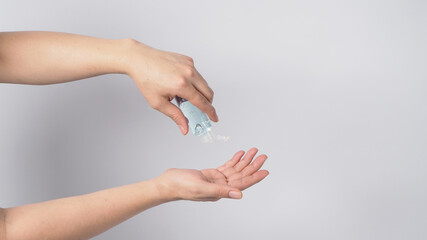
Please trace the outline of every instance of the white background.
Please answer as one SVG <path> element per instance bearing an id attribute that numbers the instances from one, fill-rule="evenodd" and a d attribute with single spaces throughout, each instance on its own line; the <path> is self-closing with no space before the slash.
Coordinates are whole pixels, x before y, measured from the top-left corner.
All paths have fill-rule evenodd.
<path id="1" fill-rule="evenodd" d="M 427 56 L 427 1 L 190 1 L 38 1 L 2 0 L 0 6 L 0 31 L 42 30 L 68 32 L 107 38 L 133 38 L 156 48 L 177 52 L 193 57 L 197 67 L 215 91 L 214 101 L 220 120 L 214 127 L 215 133 L 232 136 L 232 141 L 203 145 L 197 137 L 183 137 L 172 121 L 150 108 L 129 77 L 121 75 L 109 75 L 65 84 L 45 86 L 0 85 L 0 206 L 8 207 L 86 193 L 156 177 L 168 168 L 208 168 L 220 165 L 237 151 L 255 146 L 270 157 L 265 166 L 271 173 L 264 181 L 245 191 L 243 200 L 223 200 L 214 203 L 174 202 L 148 210 L 96 238 L 101 239 L 421 239 L 427 238 Z"/>

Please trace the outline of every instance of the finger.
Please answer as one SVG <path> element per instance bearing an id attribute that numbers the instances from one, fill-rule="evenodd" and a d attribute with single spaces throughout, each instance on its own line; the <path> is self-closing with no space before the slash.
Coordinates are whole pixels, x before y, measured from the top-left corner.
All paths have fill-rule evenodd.
<path id="1" fill-rule="evenodd" d="M 217 200 L 223 198 L 227 198 L 240 199 L 242 198 L 242 194 L 240 190 L 238 188 L 232 187 L 226 185 L 222 185 L 212 184 L 213 185 L 210 190 L 210 197 L 215 199 Z"/>
<path id="2" fill-rule="evenodd" d="M 259 170 L 262 166 L 266 160 L 267 158 L 267 156 L 263 154 L 263 155 L 258 156 L 252 163 L 245 167 L 241 172 L 244 177 L 247 176 L 251 175 Z"/>
<path id="3" fill-rule="evenodd" d="M 242 150 L 240 150 L 233 156 L 231 160 L 227 161 L 226 163 L 221 166 L 216 169 L 221 172 L 228 168 L 231 168 L 235 166 L 235 165 L 241 158 L 244 154 L 245 152 Z"/>
<path id="4" fill-rule="evenodd" d="M 189 87 L 187 87 L 185 91 L 180 94 L 179 96 L 184 98 L 191 102 L 191 103 L 202 111 L 206 113 L 212 121 L 216 122 L 218 121 L 218 117 L 215 109 L 209 101 L 193 86 Z"/>
<path id="5" fill-rule="evenodd" d="M 249 187 L 250 187 L 264 179 L 270 173 L 266 170 L 261 170 L 249 176 L 247 176 L 238 180 L 231 181 L 229 182 L 230 186 L 235 187 L 241 190 L 243 190 Z"/>
<path id="6" fill-rule="evenodd" d="M 182 134 L 185 135 L 188 133 L 188 125 L 187 120 L 179 108 L 175 105 L 168 101 L 163 104 L 160 104 L 158 108 L 157 106 L 156 109 L 171 118 L 179 127 Z"/>
<path id="7" fill-rule="evenodd" d="M 196 74 L 194 80 L 193 79 L 192 83 L 197 90 L 211 103 L 212 103 L 214 94 L 214 91 L 209 87 L 207 82 L 196 69 L 195 72 Z"/>
<path id="8" fill-rule="evenodd" d="M 248 165 L 249 165 L 252 160 L 256 154 L 257 154 L 258 150 L 257 148 L 251 148 L 246 154 L 243 158 L 243 159 L 238 162 L 235 166 L 234 169 L 238 172 L 239 172 L 243 169 Z"/>
<path id="9" fill-rule="evenodd" d="M 243 176 L 241 172 L 235 172 L 237 171 L 233 168 L 227 168 L 221 173 L 228 179 L 238 179 L 243 177 L 241 176 Z"/>

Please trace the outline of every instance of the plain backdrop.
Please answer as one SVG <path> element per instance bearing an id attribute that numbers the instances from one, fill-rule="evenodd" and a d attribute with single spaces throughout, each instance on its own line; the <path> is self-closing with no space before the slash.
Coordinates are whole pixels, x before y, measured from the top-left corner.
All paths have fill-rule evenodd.
<path id="1" fill-rule="evenodd" d="M 0 206 L 8 207 L 86 193 L 152 178 L 169 168 L 209 168 L 219 166 L 237 151 L 255 146 L 270 157 L 264 166 L 271 174 L 264 181 L 245 191 L 243 200 L 223 200 L 213 203 L 173 202 L 148 210 L 101 235 L 95 239 L 373 239 L 427 239 L 427 233 L 427 13 L 427 2 L 419 0 L 297 1 L 82 1 L 40 1 L 2 0 L 0 6 L 0 31 L 38 30 L 68 32 L 107 38 L 133 38 L 156 48 L 182 53 L 195 59 L 196 66 L 215 91 L 214 103 L 220 119 L 213 129 L 218 134 L 232 136 L 232 141 L 202 144 L 199 138 L 191 136 L 183 137 L 173 122 L 158 112 L 151 109 L 130 78 L 123 75 L 107 75 L 70 83 L 45 86 L 0 84 Z"/>

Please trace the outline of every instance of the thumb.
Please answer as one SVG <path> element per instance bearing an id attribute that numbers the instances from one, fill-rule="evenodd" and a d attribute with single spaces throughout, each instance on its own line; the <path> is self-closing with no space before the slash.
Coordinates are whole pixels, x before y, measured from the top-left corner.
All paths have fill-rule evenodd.
<path id="1" fill-rule="evenodd" d="M 239 189 L 230 187 L 228 186 L 221 186 L 218 192 L 219 192 L 219 198 L 224 198 L 241 199 L 242 197 L 242 193 Z"/>
<path id="2" fill-rule="evenodd" d="M 241 199 L 242 197 L 242 192 L 238 189 L 230 189 L 228 193 L 228 197 L 234 199 Z"/>
<path id="3" fill-rule="evenodd" d="M 158 110 L 172 119 L 179 127 L 182 134 L 185 135 L 188 133 L 188 125 L 187 120 L 179 108 L 175 105 L 169 102 L 168 102 L 159 107 Z"/>

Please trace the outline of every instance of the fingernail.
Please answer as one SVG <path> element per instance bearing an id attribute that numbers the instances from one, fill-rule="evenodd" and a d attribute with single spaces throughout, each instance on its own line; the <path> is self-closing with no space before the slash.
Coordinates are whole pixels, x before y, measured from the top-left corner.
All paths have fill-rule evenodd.
<path id="1" fill-rule="evenodd" d="M 216 122 L 220 121 L 219 120 L 219 118 L 216 112 L 215 113 Z"/>
<path id="2" fill-rule="evenodd" d="M 180 130 L 183 135 L 185 135 L 185 128 L 181 125 L 179 125 Z"/>
<path id="3" fill-rule="evenodd" d="M 240 192 L 234 191 L 230 191 L 229 193 L 229 197 L 233 199 L 240 199 L 242 196 Z"/>
<path id="4" fill-rule="evenodd" d="M 218 122 L 219 120 L 218 116 L 215 109 L 213 109 L 213 118 L 211 120 L 215 122 Z"/>

